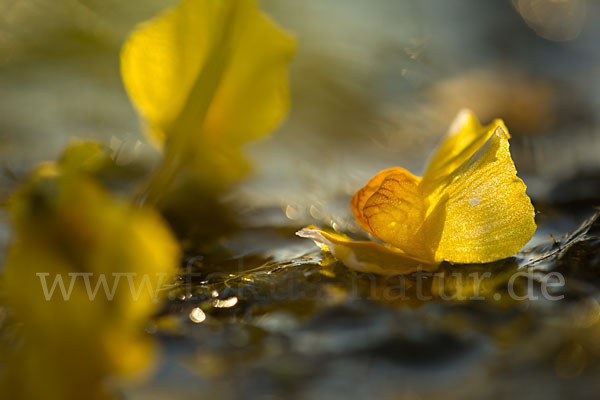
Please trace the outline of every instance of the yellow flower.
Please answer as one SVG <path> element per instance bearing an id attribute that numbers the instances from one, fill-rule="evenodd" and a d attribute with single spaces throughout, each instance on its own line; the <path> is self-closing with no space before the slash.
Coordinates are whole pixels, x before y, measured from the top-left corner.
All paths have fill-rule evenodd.
<path id="1" fill-rule="evenodd" d="M 26 399 L 100 399 L 109 398 L 102 385 L 107 377 L 133 374 L 147 366 L 153 355 L 153 344 L 143 331 L 147 319 L 158 309 L 157 294 L 160 286 L 169 282 L 177 271 L 179 252 L 177 242 L 158 214 L 149 208 L 135 206 L 113 197 L 94 180 L 91 175 L 110 159 L 100 146 L 92 143 L 82 143 L 68 148 L 59 163 L 42 164 L 27 182 L 10 200 L 9 207 L 14 229 L 14 239 L 8 253 L 2 284 L 4 298 L 15 319 L 21 324 L 22 346 L 7 363 L 4 380 L 0 386 L 0 397 Z"/>
<path id="2" fill-rule="evenodd" d="M 151 201 L 162 195 L 183 174 L 213 190 L 219 190 L 240 177 L 248 169 L 240 148 L 247 142 L 265 135 L 279 124 L 289 107 L 287 66 L 296 46 L 293 39 L 256 8 L 254 0 L 183 0 L 180 4 L 145 23 L 132 33 L 123 47 L 121 55 L 121 71 L 123 80 L 130 97 L 144 120 L 148 136 L 164 150 L 164 161 L 153 178 L 147 194 Z"/>
<path id="3" fill-rule="evenodd" d="M 409 272 L 419 267 L 429 268 L 442 261 L 457 263 L 481 263 L 494 261 L 512 256 L 526 244 L 535 232 L 534 209 L 526 192 L 526 186 L 516 175 L 516 170 L 510 155 L 507 130 L 502 120 L 496 120 L 487 126 L 481 126 L 472 112 L 465 110 L 460 113 L 451 127 L 446 139 L 431 160 L 423 177 L 415 176 L 403 168 L 391 168 L 380 172 L 353 196 L 351 203 L 353 214 L 363 229 L 386 244 L 353 241 L 343 235 L 325 232 L 311 226 L 299 232 L 300 236 L 311 238 L 326 248 L 347 265 L 358 270 L 381 273 Z"/>

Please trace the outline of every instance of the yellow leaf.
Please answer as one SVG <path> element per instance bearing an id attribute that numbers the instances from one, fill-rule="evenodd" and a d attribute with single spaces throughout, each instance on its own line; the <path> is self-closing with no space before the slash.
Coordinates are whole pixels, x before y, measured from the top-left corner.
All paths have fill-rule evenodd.
<path id="1" fill-rule="evenodd" d="M 82 144 L 68 149 L 59 163 L 47 163 L 40 167 L 23 187 L 11 198 L 9 206 L 14 228 L 14 239 L 8 253 L 2 284 L 5 299 L 16 320 L 22 323 L 23 346 L 9 362 L 11 367 L 7 373 L 9 398 L 64 400 L 85 398 L 96 399 L 108 398 L 102 385 L 107 376 L 136 373 L 147 366 L 153 355 L 153 344 L 144 333 L 144 326 L 148 318 L 157 311 L 159 285 L 168 283 L 177 271 L 179 250 L 177 242 L 158 214 L 152 209 L 133 206 L 110 195 L 86 173 L 103 156 L 94 144 Z"/>
<path id="2" fill-rule="evenodd" d="M 249 141 L 265 135 L 279 124 L 289 108 L 287 66 L 296 46 L 293 39 L 256 8 L 253 0 L 183 0 L 179 5 L 141 25 L 131 35 L 123 46 L 121 56 L 121 72 L 126 89 L 147 125 L 147 133 L 156 142 L 165 146 L 165 159 L 155 184 L 163 189 L 184 166 L 193 168 L 209 183 L 218 187 L 238 178 L 246 170 L 240 148 Z"/>
<path id="3" fill-rule="evenodd" d="M 392 249 L 400 252 L 405 256 L 431 263 L 446 261 L 457 263 L 481 263 L 494 261 L 514 255 L 529 241 L 536 229 L 534 218 L 535 212 L 530 200 L 526 193 L 526 186 L 516 175 L 516 170 L 509 151 L 509 134 L 503 122 L 497 119 L 486 127 L 481 126 L 471 111 L 465 110 L 460 113 L 450 129 L 447 137 L 431 160 L 424 176 L 420 178 L 401 168 L 391 168 L 380 172 L 355 194 L 351 202 L 352 211 L 359 224 L 371 234 L 389 245 L 384 247 L 375 242 L 368 248 L 379 255 L 371 255 L 373 263 Z M 310 237 L 318 242 L 323 243 L 323 234 L 312 233 Z M 351 268 L 359 269 L 345 257 L 341 257 L 342 261 Z M 352 246 L 348 238 L 342 245 L 348 248 Z"/>

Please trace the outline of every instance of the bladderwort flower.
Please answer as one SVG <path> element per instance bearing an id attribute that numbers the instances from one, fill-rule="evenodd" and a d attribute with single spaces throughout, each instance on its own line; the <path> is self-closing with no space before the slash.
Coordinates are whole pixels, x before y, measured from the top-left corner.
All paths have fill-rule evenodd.
<path id="1" fill-rule="evenodd" d="M 250 141 L 266 135 L 277 127 L 289 109 L 288 65 L 295 51 L 295 40 L 256 7 L 255 0 L 183 0 L 177 6 L 142 24 L 130 36 L 121 51 L 121 74 L 127 92 L 142 118 L 147 136 L 163 151 L 163 160 L 150 182 L 143 198 L 153 203 L 184 177 L 213 192 L 220 192 L 230 183 L 240 179 L 249 167 L 242 153 L 242 146 Z"/>
<path id="2" fill-rule="evenodd" d="M 509 133 L 503 122 L 499 119 L 483 127 L 470 110 L 462 110 L 451 127 L 446 138 L 432 158 L 423 177 L 417 177 L 405 169 L 397 167 L 381 171 L 352 197 L 351 206 L 355 219 L 364 230 L 383 243 L 372 241 L 355 241 L 342 234 L 321 230 L 315 227 L 308 227 L 298 232 L 299 236 L 310 238 L 349 267 L 360 271 L 384 274 L 407 273 L 419 268 L 431 269 L 443 261 L 466 264 L 490 262 L 513 256 L 530 240 L 536 229 L 534 209 L 523 182 L 516 174 L 516 169 L 509 151 Z"/>
<path id="3" fill-rule="evenodd" d="M 79 143 L 69 147 L 59 161 L 40 165 L 25 184 L 10 198 L 9 207 L 14 235 L 7 257 L 2 283 L 3 298 L 20 327 L 20 345 L 13 351 L 0 385 L 0 398 L 65 400 L 70 399 L 112 399 L 104 385 L 107 377 L 131 377 L 145 370 L 154 356 L 154 341 L 143 331 L 147 321 L 158 309 L 158 292 L 162 286 L 171 282 L 177 272 L 180 256 L 179 245 L 167 225 L 153 208 L 138 206 L 112 195 L 92 177 L 110 158 L 99 144 Z"/>

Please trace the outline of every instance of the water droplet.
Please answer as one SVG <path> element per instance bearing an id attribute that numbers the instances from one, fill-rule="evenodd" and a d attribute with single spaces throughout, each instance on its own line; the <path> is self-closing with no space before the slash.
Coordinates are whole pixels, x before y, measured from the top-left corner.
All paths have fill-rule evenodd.
<path id="1" fill-rule="evenodd" d="M 230 308 L 234 306 L 238 303 L 238 298 L 234 296 L 223 300 L 217 299 L 213 301 L 213 307 L 218 308 Z"/>
<path id="2" fill-rule="evenodd" d="M 189 315 L 190 320 L 195 323 L 201 323 L 206 320 L 206 315 L 201 308 L 197 307 L 193 308 Z"/>

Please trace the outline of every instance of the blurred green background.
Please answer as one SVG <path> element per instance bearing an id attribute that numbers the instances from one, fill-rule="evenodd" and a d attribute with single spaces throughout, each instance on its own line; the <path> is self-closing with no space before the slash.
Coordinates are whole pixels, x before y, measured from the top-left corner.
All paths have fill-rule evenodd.
<path id="1" fill-rule="evenodd" d="M 402 165 L 419 174 L 428 155 L 461 107 L 472 107 L 484 123 L 495 117 L 504 118 L 514 138 L 513 151 L 519 172 L 532 184 L 532 195 L 545 196 L 548 183 L 599 168 L 600 137 L 597 133 L 599 37 L 600 4 L 578 0 L 469 1 L 325 0 L 263 0 L 263 8 L 299 39 L 299 50 L 291 73 L 293 105 L 289 119 L 274 136 L 249 148 L 256 165 L 253 182 L 245 192 L 258 203 L 266 200 L 282 202 L 310 194 L 323 200 L 340 191 L 349 193 L 384 166 Z M 21 177 L 39 160 L 53 158 L 72 137 L 98 138 L 115 148 L 122 148 L 125 163 L 130 156 L 146 157 L 151 162 L 153 152 L 140 133 L 138 121 L 119 80 L 118 50 L 131 27 L 173 2 L 165 0 L 128 1 L 98 0 L 1 0 L 0 11 L 0 141 L 5 187 Z"/>

